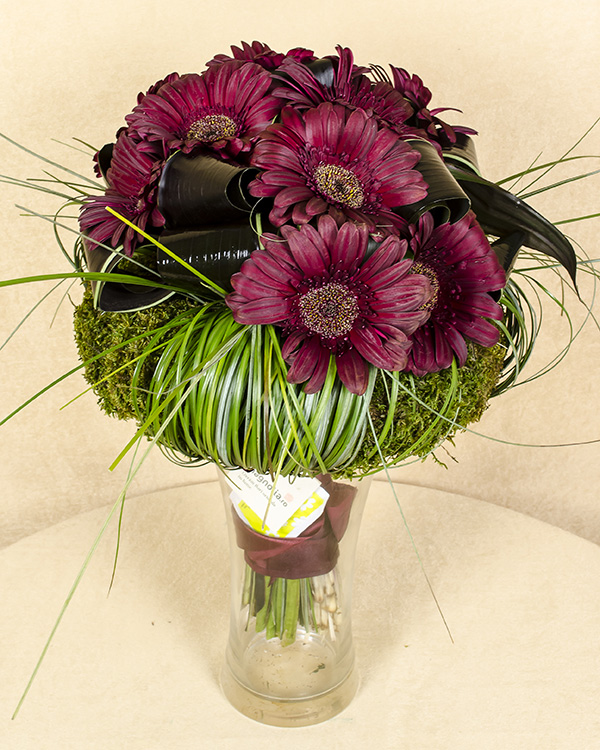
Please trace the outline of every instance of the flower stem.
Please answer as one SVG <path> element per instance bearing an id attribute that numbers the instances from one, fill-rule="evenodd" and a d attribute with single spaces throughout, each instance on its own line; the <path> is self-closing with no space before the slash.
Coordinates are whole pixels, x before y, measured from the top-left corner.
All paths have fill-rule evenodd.
<path id="1" fill-rule="evenodd" d="M 248 628 L 254 617 L 254 628 L 257 633 L 264 632 L 267 639 L 279 638 L 283 646 L 289 646 L 296 641 L 299 627 L 307 633 L 317 633 L 328 632 L 331 639 L 335 640 L 338 627 L 342 617 L 339 607 L 339 582 L 335 569 L 324 575 L 298 579 L 275 578 L 257 573 L 246 565 L 241 602 L 241 608 L 248 607 Z"/>

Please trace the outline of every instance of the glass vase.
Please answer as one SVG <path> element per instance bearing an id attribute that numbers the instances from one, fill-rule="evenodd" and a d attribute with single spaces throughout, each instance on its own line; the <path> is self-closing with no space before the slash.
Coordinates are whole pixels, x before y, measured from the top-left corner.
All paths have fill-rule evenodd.
<path id="1" fill-rule="evenodd" d="M 286 727 L 311 725 L 324 721 L 339 713 L 350 703 L 358 687 L 351 623 L 352 588 L 356 543 L 370 479 L 334 481 L 327 475 L 317 477 L 329 495 L 322 516 L 294 539 L 279 539 L 250 530 L 234 507 L 232 487 L 221 473 L 220 480 L 229 530 L 231 567 L 230 630 L 221 677 L 221 687 L 229 702 L 241 713 L 261 723 Z"/>

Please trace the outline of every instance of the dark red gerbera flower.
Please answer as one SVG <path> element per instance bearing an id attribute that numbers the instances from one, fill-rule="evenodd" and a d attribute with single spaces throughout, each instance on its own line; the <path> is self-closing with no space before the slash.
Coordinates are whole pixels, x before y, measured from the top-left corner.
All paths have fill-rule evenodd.
<path id="1" fill-rule="evenodd" d="M 466 338 L 486 347 L 491 347 L 499 341 L 499 329 L 486 319 L 502 320 L 503 310 L 488 293 L 502 289 L 506 283 L 505 274 L 472 212 L 454 224 L 444 224 L 436 228 L 430 214 L 425 214 L 419 221 L 418 226 L 411 226 L 411 237 L 409 244 L 414 254 L 414 270 L 427 276 L 433 285 L 433 298 L 425 305 L 430 311 L 429 319 L 413 335 L 413 346 L 409 355 L 407 368 L 418 376 L 448 368 L 456 356 L 460 367 L 464 364 L 468 356 Z"/>
<path id="2" fill-rule="evenodd" d="M 409 336 L 429 315 L 426 304 L 431 295 L 430 282 L 426 276 L 413 273 L 412 262 L 404 259 L 407 242 L 391 235 L 368 258 L 366 254 L 369 236 L 366 226 L 345 222 L 339 230 L 332 217 L 324 216 L 319 219 L 317 230 L 311 224 L 295 229 L 289 226 L 281 228 L 283 239 L 274 235 L 262 235 L 264 250 L 256 250 L 231 281 L 235 291 L 226 299 L 236 321 L 245 324 L 276 324 L 282 327 L 285 338 L 281 352 L 290 366 L 287 378 L 292 383 L 306 382 L 305 392 L 317 392 L 324 384 L 331 357 L 335 358 L 338 376 L 349 390 L 360 395 L 366 391 L 369 375 L 369 364 L 388 370 L 402 370 L 406 365 L 410 341 Z"/>
<path id="3" fill-rule="evenodd" d="M 293 59 L 286 59 L 274 77 L 283 84 L 273 90 L 273 94 L 301 109 L 316 107 L 322 102 L 329 101 L 342 104 L 350 108 L 360 108 L 373 115 L 381 121 L 399 127 L 413 114 L 413 109 L 409 102 L 388 83 L 380 81 L 374 83 L 363 73 L 368 69 L 355 67 L 352 50 L 337 46 L 338 57 L 333 56 L 329 58 L 332 68 L 331 82 L 325 83 L 318 79 L 310 68 Z"/>
<path id="4" fill-rule="evenodd" d="M 394 213 L 393 208 L 421 200 L 426 196 L 427 187 L 421 175 L 413 168 L 420 158 L 419 154 L 397 136 L 361 110 L 351 111 L 339 105 L 325 103 L 302 114 L 291 107 L 283 108 L 281 122 L 268 127 L 254 150 L 252 164 L 265 171 L 249 186 L 253 195 L 274 198 L 274 206 L 269 217 L 274 226 L 281 226 L 290 219 L 297 224 L 307 223 L 315 216 L 328 212 L 340 223 L 346 218 L 368 225 L 371 230 L 405 228 L 405 221 Z"/>
<path id="5" fill-rule="evenodd" d="M 316 58 L 313 50 L 301 47 L 297 47 L 289 50 L 286 54 L 285 58 L 293 58 L 299 62 L 308 63 L 315 60 Z"/>
<path id="6" fill-rule="evenodd" d="M 218 54 L 206 63 L 207 67 L 216 66 L 234 59 L 238 60 L 254 62 L 267 70 L 272 70 L 278 67 L 282 62 L 285 56 L 283 53 L 276 52 L 267 45 L 257 41 L 253 41 L 250 45 L 246 42 L 241 42 L 242 48 L 232 45 L 231 47 L 232 55 Z"/>
<path id="7" fill-rule="evenodd" d="M 165 77 L 166 78 L 161 79 L 148 88 L 145 93 L 141 92 L 138 95 L 137 100 L 137 104 L 141 103 L 145 96 L 152 94 L 156 94 L 161 89 L 163 85 L 172 83 L 180 78 L 179 74 L 177 72 L 173 72 Z"/>
<path id="8" fill-rule="evenodd" d="M 412 104 L 414 111 L 414 123 L 416 127 L 422 129 L 428 138 L 443 145 L 455 143 L 457 132 L 469 135 L 474 135 L 478 132 L 466 126 L 451 126 L 440 119 L 437 115 L 445 111 L 462 111 L 455 108 L 438 108 L 431 110 L 427 109 L 432 97 L 431 91 L 424 84 L 421 78 L 416 75 L 411 75 L 404 69 L 391 66 L 395 89 Z"/>
<path id="9" fill-rule="evenodd" d="M 287 54 L 279 53 L 274 51 L 267 45 L 257 41 L 253 41 L 250 45 L 246 42 L 241 43 L 242 47 L 231 46 L 232 55 L 219 54 L 205 64 L 209 67 L 222 64 L 233 59 L 253 62 L 270 71 L 279 67 L 287 56 L 303 61 L 314 60 L 314 53 L 310 50 L 303 48 L 295 48 L 287 52 Z"/>
<path id="10" fill-rule="evenodd" d="M 107 174 L 108 188 L 103 196 L 91 196 L 85 199 L 80 213 L 79 222 L 81 230 L 88 238 L 88 248 L 93 248 L 97 242 L 108 244 L 115 248 L 122 242 L 125 254 L 131 256 L 135 247 L 142 239 L 133 229 L 107 211 L 106 206 L 110 207 L 142 229 L 149 227 L 158 228 L 164 226 L 164 218 L 157 207 L 157 188 L 164 161 L 163 155 L 157 150 L 153 154 L 140 151 L 137 144 L 126 132 L 122 132 L 117 141 L 113 150 L 111 164 Z"/>
<path id="11" fill-rule="evenodd" d="M 188 74 L 170 83 L 165 84 L 154 94 L 148 94 L 126 119 L 128 126 L 142 138 L 149 141 L 159 140 L 165 143 L 169 151 L 180 149 L 187 153 L 200 148 L 222 159 L 236 163 L 250 150 L 253 141 L 279 111 L 280 101 L 267 94 L 272 78 L 262 67 L 253 63 L 234 60 L 210 68 L 202 75 Z"/>

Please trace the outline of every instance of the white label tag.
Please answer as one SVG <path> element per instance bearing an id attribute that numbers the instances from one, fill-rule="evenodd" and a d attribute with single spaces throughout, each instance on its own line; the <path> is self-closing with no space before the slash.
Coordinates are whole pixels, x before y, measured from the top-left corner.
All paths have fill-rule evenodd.
<path id="1" fill-rule="evenodd" d="M 262 475 L 254 470 L 249 472 L 240 469 L 226 472 L 225 477 L 232 490 L 230 497 L 238 515 L 253 529 L 261 534 L 283 538 L 296 538 L 323 513 L 329 494 L 317 479 L 303 477 L 290 480 L 284 477 L 279 477 L 274 488 L 270 475 Z"/>

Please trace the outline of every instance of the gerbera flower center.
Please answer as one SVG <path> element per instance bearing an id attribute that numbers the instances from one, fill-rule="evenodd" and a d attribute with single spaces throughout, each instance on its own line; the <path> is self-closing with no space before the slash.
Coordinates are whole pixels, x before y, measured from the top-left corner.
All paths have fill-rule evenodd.
<path id="1" fill-rule="evenodd" d="M 187 135 L 187 140 L 197 140 L 210 143 L 220 140 L 235 137 L 237 130 L 236 123 L 228 116 L 221 114 L 209 114 L 194 121 L 190 126 Z"/>
<path id="2" fill-rule="evenodd" d="M 299 298 L 299 313 L 301 321 L 311 332 L 316 333 L 325 338 L 331 338 L 343 336 L 350 332 L 359 313 L 359 308 L 357 298 L 347 286 L 334 282 L 309 291 Z"/>
<path id="3" fill-rule="evenodd" d="M 440 287 L 440 283 L 437 275 L 431 267 L 420 263 L 414 263 L 411 269 L 411 273 L 415 273 L 423 275 L 429 279 L 433 293 L 430 299 L 422 305 L 419 309 L 426 310 L 432 310 L 436 307 L 438 300 Z"/>
<path id="4" fill-rule="evenodd" d="M 363 205 L 365 197 L 362 185 L 360 181 L 353 172 L 339 165 L 321 162 L 316 167 L 312 176 L 319 191 L 328 201 L 341 204 L 356 209 Z"/>

